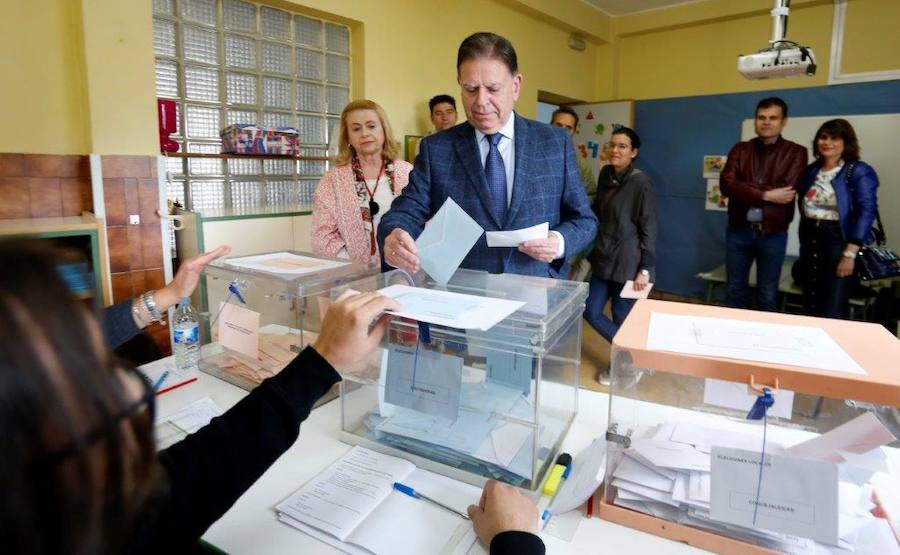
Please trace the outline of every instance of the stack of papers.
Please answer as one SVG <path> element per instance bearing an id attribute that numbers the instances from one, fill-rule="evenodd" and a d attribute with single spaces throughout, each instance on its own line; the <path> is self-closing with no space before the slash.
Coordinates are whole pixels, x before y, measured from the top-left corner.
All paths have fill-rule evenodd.
<path id="1" fill-rule="evenodd" d="M 365 421 L 369 437 L 382 443 L 458 468 L 521 486 L 532 477 L 535 433 L 538 433 L 539 445 L 552 445 L 563 432 L 567 422 L 544 413 L 539 431 L 534 423 L 535 412 L 533 394 L 486 380 L 475 383 L 461 383 L 458 418 L 450 419 L 384 402 L 380 409 L 369 414 Z"/>
<path id="2" fill-rule="evenodd" d="M 766 445 L 766 462 L 757 520 L 753 521 L 762 432 L 722 430 L 681 422 L 662 424 L 640 438 L 634 438 L 608 479 L 615 492 L 614 504 L 630 509 L 787 553 L 851 553 L 864 541 L 869 545 L 874 540 L 863 532 L 880 523 L 871 514 L 872 475 L 879 470 L 887 470 L 881 445 L 895 440 L 870 412 L 854 420 L 830 432 L 786 449 L 768 437 Z M 782 515 L 777 519 L 777 509 L 783 509 L 796 519 Z M 767 501 L 778 497 L 778 506 Z M 886 542 L 887 553 L 892 545 Z"/>

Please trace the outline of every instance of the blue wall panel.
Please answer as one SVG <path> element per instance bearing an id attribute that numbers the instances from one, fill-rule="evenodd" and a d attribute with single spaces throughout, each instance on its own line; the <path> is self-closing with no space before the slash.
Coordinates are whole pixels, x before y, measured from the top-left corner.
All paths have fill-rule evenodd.
<path id="1" fill-rule="evenodd" d="M 635 102 L 635 127 L 643 143 L 636 165 L 650 176 L 658 196 L 659 237 L 657 247 L 657 289 L 695 297 L 705 294 L 705 284 L 693 275 L 725 263 L 724 238 L 727 221 L 725 212 L 704 210 L 705 181 L 702 177 L 702 156 L 713 154 L 726 154 L 740 138 L 742 120 L 752 117 L 757 102 L 765 96 L 779 96 L 789 104 L 789 116 L 857 115 L 900 112 L 900 80 L 881 82 L 642 101 Z"/>

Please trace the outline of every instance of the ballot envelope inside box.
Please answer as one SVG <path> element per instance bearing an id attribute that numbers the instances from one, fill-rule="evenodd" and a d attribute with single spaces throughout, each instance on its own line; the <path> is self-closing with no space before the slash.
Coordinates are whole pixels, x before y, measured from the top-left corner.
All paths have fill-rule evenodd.
<path id="1" fill-rule="evenodd" d="M 538 488 L 576 414 L 581 342 L 581 317 L 587 295 L 587 284 L 516 275 L 499 275 L 462 269 L 457 271 L 444 287 L 421 273 L 414 279 L 400 271 L 386 272 L 332 290 L 335 297 L 345 288 L 372 292 L 394 286 L 408 287 L 398 301 L 408 310 L 433 311 L 444 324 L 421 324 L 421 319 L 394 316 L 378 350 L 360 365 L 342 370 L 341 394 L 342 440 L 406 458 L 421 467 L 477 485 L 494 479 L 528 489 Z M 490 318 L 496 300 L 516 301 L 520 305 L 496 324 L 470 328 Z"/>
<path id="2" fill-rule="evenodd" d="M 873 517 L 872 491 L 894 503 L 900 502 L 900 441 L 900 371 L 900 341 L 880 325 L 640 299 L 613 340 L 611 364 L 606 478 L 599 512 L 601 518 L 720 553 L 823 552 L 840 549 L 862 553 L 890 551 L 898 547 L 886 521 Z"/>
<path id="3" fill-rule="evenodd" d="M 330 303 L 331 288 L 380 272 L 378 267 L 297 251 L 279 251 L 246 255 L 239 255 L 213 261 L 204 270 L 194 303 L 201 315 L 202 337 L 206 338 L 200 362 L 200 369 L 250 391 L 263 380 L 278 373 L 301 349 L 314 341 L 320 328 L 322 316 Z"/>

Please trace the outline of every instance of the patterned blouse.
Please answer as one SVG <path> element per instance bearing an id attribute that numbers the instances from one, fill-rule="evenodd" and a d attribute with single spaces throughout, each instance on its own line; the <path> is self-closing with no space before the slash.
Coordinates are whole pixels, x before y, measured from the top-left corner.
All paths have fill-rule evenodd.
<path id="1" fill-rule="evenodd" d="M 839 220 L 839 215 L 837 205 L 837 201 L 833 187 L 832 182 L 834 178 L 842 169 L 845 163 L 842 160 L 838 166 L 829 170 L 819 170 L 816 176 L 815 182 L 808 191 L 802 203 L 804 214 L 807 218 L 819 220 Z"/>

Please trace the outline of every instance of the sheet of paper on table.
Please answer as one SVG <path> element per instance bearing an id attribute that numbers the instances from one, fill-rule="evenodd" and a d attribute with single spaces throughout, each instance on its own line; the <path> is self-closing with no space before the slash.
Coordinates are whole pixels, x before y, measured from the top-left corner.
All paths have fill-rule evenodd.
<path id="1" fill-rule="evenodd" d="M 535 239 L 544 239 L 548 237 L 549 231 L 549 223 L 545 222 L 531 227 L 514 230 L 496 231 L 492 231 L 486 232 L 486 238 L 488 247 L 517 247 L 524 242 Z"/>
<path id="2" fill-rule="evenodd" d="M 419 321 L 461 329 L 477 329 L 486 331 L 523 306 L 524 302 L 493 298 L 401 285 L 392 285 L 377 292 L 396 300 L 402 305 L 402 309 L 391 313 L 397 316 L 406 317 Z"/>
<path id="3" fill-rule="evenodd" d="M 166 448 L 206 425 L 215 417 L 223 414 L 222 409 L 209 397 L 204 397 L 186 406 L 178 411 L 158 420 L 154 427 L 157 449 L 161 450 Z"/>
<path id="4" fill-rule="evenodd" d="M 224 259 L 224 263 L 231 265 L 272 274 L 293 277 L 332 269 L 344 266 L 349 263 L 299 255 L 288 252 L 277 252 L 266 254 Z"/>
<path id="5" fill-rule="evenodd" d="M 807 326 L 797 326 L 705 317 L 676 315 L 652 312 L 648 331 L 647 348 L 653 350 L 790 365 L 831 371 L 861 374 L 867 373 L 822 328 Z"/>
<path id="6" fill-rule="evenodd" d="M 437 282 L 443 285 L 449 281 L 471 249 L 484 232 L 483 228 L 463 210 L 453 199 L 448 197 L 447 199 L 416 240 L 416 245 L 422 269 Z"/>

